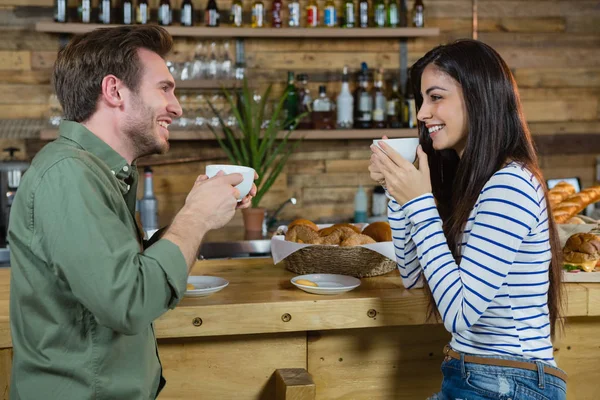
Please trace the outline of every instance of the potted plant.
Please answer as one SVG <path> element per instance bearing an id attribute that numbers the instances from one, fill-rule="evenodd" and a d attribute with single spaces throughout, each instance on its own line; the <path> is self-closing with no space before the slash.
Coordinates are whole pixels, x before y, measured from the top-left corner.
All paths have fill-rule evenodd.
<path id="1" fill-rule="evenodd" d="M 227 90 L 223 89 L 226 100 L 236 121 L 236 127 L 231 127 L 224 121 L 219 112 L 209 100 L 208 105 L 219 121 L 221 134 L 213 126 L 209 126 L 220 146 L 225 152 L 231 163 L 250 167 L 256 171 L 259 177 L 255 182 L 257 187 L 257 192 L 252 201 L 252 207 L 242 210 L 246 231 L 261 232 L 266 212 L 264 208 L 259 206 L 261 201 L 282 171 L 291 154 L 301 144 L 302 138 L 291 141 L 290 136 L 297 123 L 305 114 L 296 117 L 287 132 L 280 135 L 283 125 L 280 117 L 290 88 L 286 90 L 276 101 L 268 122 L 264 123 L 267 107 L 271 93 L 272 85 L 268 86 L 258 103 L 254 99 L 245 77 L 242 89 L 237 100 Z"/>

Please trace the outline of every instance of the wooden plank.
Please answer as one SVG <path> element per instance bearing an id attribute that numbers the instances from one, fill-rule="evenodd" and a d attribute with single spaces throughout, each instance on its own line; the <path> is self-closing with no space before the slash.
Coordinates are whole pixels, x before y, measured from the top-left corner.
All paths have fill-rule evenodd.
<path id="1" fill-rule="evenodd" d="M 600 47 L 600 36 L 591 34 L 574 34 L 561 32 L 545 33 L 539 33 L 535 32 L 481 32 L 478 39 L 486 43 L 495 48 L 509 46 L 545 48 L 549 48 L 554 49 L 564 47 L 591 48 L 595 48 Z M 522 21 L 527 25 L 529 22 Z"/>
<path id="2" fill-rule="evenodd" d="M 223 88 L 228 89 L 236 88 L 237 87 L 241 87 L 241 81 L 237 80 L 224 80 L 221 79 L 217 80 L 177 80 L 176 85 L 177 89 L 212 89 L 219 90 Z"/>
<path id="3" fill-rule="evenodd" d="M 575 33 L 596 34 L 600 34 L 600 24 L 598 24 L 598 17 L 592 14 L 588 15 L 576 16 L 566 16 L 566 31 L 569 32 Z"/>
<path id="4" fill-rule="evenodd" d="M 328 57 L 324 57 L 320 54 L 316 53 L 288 52 L 280 52 L 278 53 L 262 53 L 248 54 L 246 59 L 248 68 L 257 69 L 267 68 L 272 69 L 281 69 L 285 70 L 292 69 L 298 70 L 304 68 L 333 69 L 341 69 L 345 65 L 359 65 L 364 62 L 373 67 L 392 68 L 399 68 L 399 58 L 397 54 L 376 52 L 363 53 L 349 52 L 339 52 L 333 53 Z"/>
<path id="5" fill-rule="evenodd" d="M 600 69 L 596 68 L 522 68 L 512 71 L 519 86 L 520 87 L 545 87 L 543 88 L 556 87 L 587 88 L 595 88 L 600 87 Z"/>
<path id="6" fill-rule="evenodd" d="M 313 376 L 317 389 L 317 399 L 345 399 L 362 400 L 401 399 L 410 400 L 427 398 L 440 389 L 442 378 L 440 368 L 443 358 L 442 348 L 450 340 L 450 335 L 442 325 L 422 326 L 394 327 L 314 332 L 309 335 L 308 348 L 308 370 Z"/>
<path id="7" fill-rule="evenodd" d="M 334 173 L 318 176 L 318 178 L 311 174 L 297 174 L 289 177 L 288 183 L 290 187 L 300 187 L 304 188 L 308 187 L 321 188 L 348 187 L 349 186 L 358 187 L 358 185 L 376 185 L 370 178 L 368 170 L 363 172 Z"/>
<path id="8" fill-rule="evenodd" d="M 0 96 L 0 104 L 6 105 L 27 104 L 44 104 L 47 108 L 48 98 L 50 94 L 50 88 L 45 85 L 34 85 L 12 84 L 6 84 L 0 83 L 0 92 L 3 96 Z"/>
<path id="9" fill-rule="evenodd" d="M 32 69 L 36 70 L 51 69 L 56 61 L 57 55 L 57 51 L 33 51 L 31 54 L 31 65 Z"/>
<path id="10" fill-rule="evenodd" d="M 0 32 L 4 39 L 0 43 L 0 50 L 9 50 L 16 51 L 27 50 L 31 51 L 36 50 L 50 50 L 59 51 L 59 44 L 57 39 L 51 35 L 44 33 L 33 31 L 27 28 L 21 29 L 15 29 L 5 30 L 3 25 Z"/>
<path id="11" fill-rule="evenodd" d="M 370 163 L 368 159 L 364 160 L 325 160 L 326 170 L 327 173 L 352 172 L 363 172 L 367 170 Z"/>
<path id="12" fill-rule="evenodd" d="M 436 36 L 440 33 L 438 28 L 374 28 L 354 29 L 332 28 L 260 28 L 262 29 L 221 27 L 217 29 L 208 27 L 197 26 L 193 27 L 170 26 L 166 28 L 172 36 L 217 38 L 230 37 L 249 38 L 253 37 L 298 38 L 314 37 L 339 38 L 392 38 L 426 36 Z M 36 25 L 36 30 L 42 32 L 65 33 L 84 33 L 102 27 L 110 27 L 114 25 L 67 23 L 39 22 Z M 18 1 L 16 0 L 1 0 L 5 1 Z"/>
<path id="13" fill-rule="evenodd" d="M 5 349 L 0 349 L 0 400 L 9 400 L 9 393 L 11 376 L 12 364 L 12 357 L 13 351 L 10 347 Z"/>
<path id="14" fill-rule="evenodd" d="M 322 188 L 314 188 L 306 187 L 302 189 L 302 203 L 303 207 L 328 203 L 339 204 L 352 204 L 358 187 L 353 187 L 346 188 L 329 188 L 325 190 Z"/>
<path id="15" fill-rule="evenodd" d="M 597 2 L 592 0 L 584 1 L 557 0 L 541 1 L 501 0 L 485 0 L 478 3 L 478 13 L 481 18 L 516 17 L 553 17 L 576 16 L 588 15 L 598 17 L 600 13 Z"/>
<path id="16" fill-rule="evenodd" d="M 598 116 L 598 109 L 599 99 L 590 98 L 577 100 L 563 99 L 565 100 L 533 100 L 523 99 L 522 104 L 527 121 L 534 122 L 566 121 L 575 120 L 596 120 Z"/>
<path id="17" fill-rule="evenodd" d="M 164 374 L 167 384 L 159 399 L 169 400 L 216 399 L 238 399 L 242 400 L 275 399 L 275 371 L 279 369 L 292 368 L 306 368 L 306 333 L 297 333 L 259 336 L 255 335 L 221 338 L 216 337 L 191 340 L 159 340 L 158 345 Z"/>
<path id="18" fill-rule="evenodd" d="M 310 374 L 303 368 L 295 368 L 293 369 L 278 369 L 275 374 L 276 384 L 276 400 L 314 400 L 315 398 L 316 390 L 315 385 Z"/>
<path id="19" fill-rule="evenodd" d="M 533 135 L 544 135 L 567 134 L 594 134 L 600 132 L 600 121 L 571 121 L 567 122 L 556 122 L 544 123 L 540 122 L 530 123 L 529 127 Z"/>
<path id="20" fill-rule="evenodd" d="M 48 104 L 19 104 L 17 105 L 0 105 L 0 119 L 34 119 L 43 118 L 46 116 L 48 109 Z"/>
<path id="21" fill-rule="evenodd" d="M 26 71 L 31 69 L 31 53 L 28 51 L 14 51 L 0 51 L 0 70 L 15 71 Z"/>
<path id="22" fill-rule="evenodd" d="M 496 49 L 511 68 L 564 68 L 568 67 L 579 68 L 596 68 L 600 63 L 600 52 L 589 51 L 588 49 L 576 48 L 565 48 L 560 51 L 550 48 L 530 48 L 525 51 L 519 47 L 497 47 Z"/>
<path id="23" fill-rule="evenodd" d="M 542 154 L 571 154 L 600 153 L 600 144 L 599 135 L 595 134 L 586 135 L 584 134 L 570 134 L 568 135 L 538 136 L 534 137 L 535 142 L 538 152 Z"/>
<path id="24" fill-rule="evenodd" d="M 538 33 L 547 32 L 564 32 L 566 28 L 565 18 L 559 17 L 521 18 L 503 17 L 505 18 L 478 18 L 478 32 L 482 33 L 487 32 L 534 32 Z M 441 36 L 448 33 L 468 33 L 472 31 L 472 18 L 467 18 L 463 15 L 450 18 L 441 16 L 436 18 L 428 18 L 428 24 L 440 28 Z"/>
<path id="25" fill-rule="evenodd" d="M 383 39 L 375 41 L 367 40 L 361 40 L 343 41 L 338 39 L 320 38 L 300 38 L 292 40 L 284 40 L 276 39 L 262 38 L 260 39 L 248 39 L 245 44 L 246 53 L 250 54 L 258 52 L 272 52 L 287 51 L 310 52 L 336 52 L 341 51 L 380 52 L 388 52 L 395 53 L 399 52 L 400 45 L 398 40 L 392 39 Z"/>
<path id="26" fill-rule="evenodd" d="M 564 286 L 563 299 L 565 307 L 563 317 L 576 316 L 588 315 L 588 310 L 589 300 L 588 291 L 586 287 L 580 284 L 571 284 L 573 285 Z"/>
<path id="27" fill-rule="evenodd" d="M 17 73 L 13 71 L 7 70 L 0 70 L 0 82 L 10 84 L 28 84 L 49 85 L 51 72 L 50 70 L 21 71 Z"/>
<path id="28" fill-rule="evenodd" d="M 588 291 L 588 315 L 596 317 L 600 316 L 600 289 L 599 291 L 600 284 L 586 283 L 580 285 L 584 286 Z"/>

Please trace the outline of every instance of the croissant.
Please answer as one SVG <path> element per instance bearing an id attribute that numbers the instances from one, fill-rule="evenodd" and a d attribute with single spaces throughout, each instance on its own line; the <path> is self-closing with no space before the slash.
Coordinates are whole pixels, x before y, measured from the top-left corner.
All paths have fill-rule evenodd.
<path id="1" fill-rule="evenodd" d="M 600 200 L 600 185 L 584 189 L 567 197 L 566 199 L 553 208 L 552 213 L 554 220 L 558 223 L 564 223 L 572 217 L 576 215 L 583 210 L 590 204 L 594 203 Z"/>

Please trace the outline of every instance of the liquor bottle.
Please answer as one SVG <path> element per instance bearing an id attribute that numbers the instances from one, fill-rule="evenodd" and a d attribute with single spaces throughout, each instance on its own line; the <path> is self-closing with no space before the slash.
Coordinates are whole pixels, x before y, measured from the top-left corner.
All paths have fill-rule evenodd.
<path id="1" fill-rule="evenodd" d="M 399 21 L 400 27 L 407 27 L 408 25 L 408 9 L 407 0 L 399 0 L 400 4 L 399 17 Z"/>
<path id="2" fill-rule="evenodd" d="M 414 96 L 410 79 L 407 81 L 404 99 L 403 112 L 403 124 L 405 128 L 416 128 L 417 125 L 416 120 L 416 108 Z"/>
<path id="3" fill-rule="evenodd" d="M 358 23 L 359 27 L 364 28 L 370 27 L 369 26 L 369 19 L 370 12 L 369 1 L 367 0 L 359 0 L 359 5 L 358 10 L 359 8 L 358 14 L 359 12 Z"/>
<path id="4" fill-rule="evenodd" d="M 341 91 L 337 97 L 337 128 L 342 129 L 350 129 L 353 125 L 353 111 L 354 99 L 349 88 L 348 66 L 344 66 L 343 70 Z"/>
<path id="5" fill-rule="evenodd" d="M 299 74 L 297 77 L 298 83 L 299 83 L 297 91 L 298 95 L 298 115 L 306 112 L 309 114 L 302 118 L 299 122 L 297 126 L 298 129 L 313 129 L 312 121 L 310 113 L 312 112 L 312 97 L 309 90 L 308 85 L 308 74 Z"/>
<path id="6" fill-rule="evenodd" d="M 401 128 L 402 124 L 400 114 L 401 107 L 403 103 L 403 99 L 402 95 L 398 92 L 398 84 L 396 80 L 394 80 L 392 86 L 392 93 L 390 97 L 387 102 L 387 123 L 389 128 Z"/>
<path id="7" fill-rule="evenodd" d="M 387 109 L 386 104 L 387 101 L 384 93 L 383 84 L 383 69 L 381 69 L 375 73 L 374 86 L 372 93 L 373 99 L 373 111 L 372 115 L 373 123 L 373 127 L 381 129 L 387 127 L 386 118 L 386 113 Z"/>
<path id="8" fill-rule="evenodd" d="M 291 0 L 288 5 L 288 26 L 291 27 L 300 27 L 300 4 L 298 0 Z"/>
<path id="9" fill-rule="evenodd" d="M 138 0 L 137 6 L 136 9 L 136 20 L 137 24 L 148 24 L 150 20 L 150 9 L 147 0 Z"/>
<path id="10" fill-rule="evenodd" d="M 354 98 L 354 127 L 360 129 L 370 129 L 372 126 L 372 97 L 368 91 L 368 70 L 367 65 L 364 61 L 361 65 L 361 72 L 359 73 L 358 80 L 359 84 L 355 91 Z"/>
<path id="11" fill-rule="evenodd" d="M 328 97 L 326 93 L 326 86 L 322 85 L 319 88 L 319 95 L 313 102 L 312 113 L 312 117 L 314 129 L 323 130 L 335 129 L 335 123 L 333 117 L 333 103 Z"/>
<path id="12" fill-rule="evenodd" d="M 260 0 L 255 0 L 252 4 L 252 22 L 251 24 L 252 28 L 259 28 L 264 27 L 265 19 L 265 10 L 263 2 Z"/>
<path id="13" fill-rule="evenodd" d="M 294 73 L 288 70 L 288 84 L 286 88 L 287 93 L 284 102 L 284 128 L 289 130 L 295 128 L 296 122 L 295 120 L 298 115 L 298 96 L 296 88 L 294 84 Z"/>
<path id="14" fill-rule="evenodd" d="M 325 5 L 324 16 L 324 25 L 327 27 L 335 27 L 338 25 L 337 16 L 337 11 L 335 5 L 334 0 L 327 0 Z"/>
<path id="15" fill-rule="evenodd" d="M 352 28 L 356 26 L 356 16 L 355 5 L 353 0 L 345 0 L 343 6 L 343 16 L 344 20 L 343 23 L 343 27 L 348 28 Z"/>
<path id="16" fill-rule="evenodd" d="M 218 27 L 220 22 L 220 15 L 219 10 L 217 6 L 216 0 L 209 0 L 206 7 L 205 12 L 205 25 L 209 27 Z"/>
<path id="17" fill-rule="evenodd" d="M 413 26 L 416 27 L 420 28 L 424 27 L 425 23 L 424 18 L 424 10 L 425 8 L 422 0 L 415 0 L 415 1 L 412 13 L 412 18 Z"/>
<path id="18" fill-rule="evenodd" d="M 153 170 L 149 167 L 145 167 L 144 172 L 144 192 L 143 196 L 139 201 L 139 208 L 142 225 L 144 231 L 148 231 L 158 229 L 158 218 L 157 214 L 158 208 L 157 200 L 153 191 Z"/>
<path id="19" fill-rule="evenodd" d="M 171 25 L 172 21 L 172 12 L 170 0 L 160 0 L 158 11 L 158 20 L 159 24 L 163 26 L 167 26 Z"/>
<path id="20" fill-rule="evenodd" d="M 317 1 L 315 0 L 309 0 L 306 9 L 307 21 L 306 26 L 309 27 L 317 27 L 318 25 L 318 8 Z"/>
<path id="21" fill-rule="evenodd" d="M 375 28 L 376 27 L 385 27 L 386 25 L 386 7 L 385 0 L 376 0 L 374 6 L 374 16 L 373 20 Z"/>
<path id="22" fill-rule="evenodd" d="M 134 10 L 132 0 L 123 0 L 122 5 L 122 23 L 128 25 L 130 25 L 134 23 Z"/>
<path id="23" fill-rule="evenodd" d="M 100 23 L 105 24 L 111 24 L 112 20 L 112 14 L 111 16 L 112 8 L 112 1 L 110 0 L 100 0 L 99 21 Z"/>
<path id="24" fill-rule="evenodd" d="M 183 0 L 181 5 L 180 14 L 180 22 L 181 26 L 187 26 L 189 27 L 195 25 L 195 17 L 193 4 L 191 0 Z"/>
<path id="25" fill-rule="evenodd" d="M 367 195 L 362 185 L 360 185 L 355 195 L 354 202 L 354 223 L 363 223 L 367 222 L 367 214 L 368 202 Z"/>
<path id="26" fill-rule="evenodd" d="M 242 0 L 234 0 L 232 4 L 232 5 L 230 13 L 230 22 L 232 26 L 237 27 L 242 27 L 243 23 L 243 5 Z"/>
<path id="27" fill-rule="evenodd" d="M 55 0 L 54 7 L 54 20 L 55 22 L 66 23 L 67 21 L 67 0 Z"/>
<path id="28" fill-rule="evenodd" d="M 271 17 L 272 27 L 276 28 L 280 28 L 282 27 L 283 19 L 283 4 L 282 0 L 273 0 L 272 6 Z"/>
<path id="29" fill-rule="evenodd" d="M 79 21 L 82 23 L 90 23 L 91 21 L 91 11 L 92 9 L 91 0 L 81 0 L 80 4 L 78 8 Z"/>
<path id="30" fill-rule="evenodd" d="M 398 0 L 389 0 L 387 10 L 387 18 L 388 26 L 391 27 L 398 27 L 400 23 L 399 18 L 399 13 Z"/>

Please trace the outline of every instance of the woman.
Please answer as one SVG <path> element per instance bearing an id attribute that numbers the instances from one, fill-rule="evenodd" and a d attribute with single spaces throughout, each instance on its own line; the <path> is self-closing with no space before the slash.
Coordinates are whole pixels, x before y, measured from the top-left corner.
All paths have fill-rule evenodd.
<path id="1" fill-rule="evenodd" d="M 390 199 L 388 211 L 400 273 L 406 288 L 419 287 L 425 279 L 445 327 L 452 335 L 442 367 L 444 378 L 441 392 L 432 399 L 507 399 L 511 398 L 566 399 L 566 374 L 555 366 L 551 339 L 559 312 L 561 267 L 558 257 L 560 250 L 553 221 L 548 218 L 547 190 L 540 171 L 531 137 L 523 115 L 516 84 L 507 65 L 492 48 L 478 41 L 462 40 L 432 49 L 414 65 L 411 72 L 419 121 L 420 145 L 417 151 L 419 167 L 415 167 L 383 143 L 374 147 L 369 169 L 373 179 L 385 185 Z"/>

